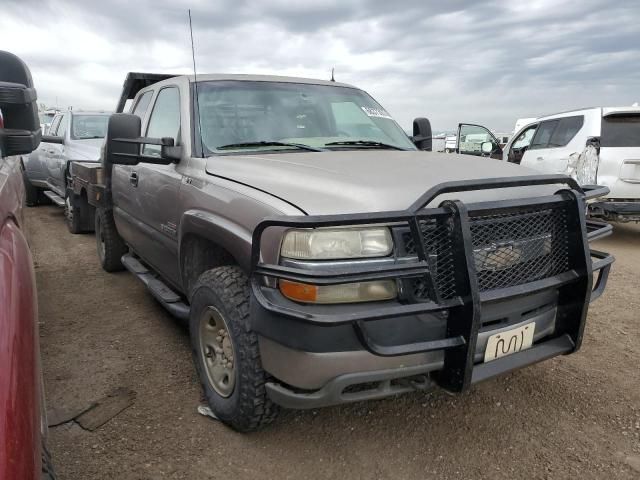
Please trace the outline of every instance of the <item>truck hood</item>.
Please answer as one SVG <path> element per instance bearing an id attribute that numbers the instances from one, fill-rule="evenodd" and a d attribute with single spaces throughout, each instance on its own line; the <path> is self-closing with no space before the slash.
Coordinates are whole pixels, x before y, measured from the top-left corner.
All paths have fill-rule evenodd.
<path id="1" fill-rule="evenodd" d="M 286 200 L 308 214 L 358 213 L 406 209 L 432 186 L 448 181 L 536 175 L 535 171 L 499 160 L 463 155 L 416 151 L 359 150 L 353 151 L 282 153 L 275 154 L 215 156 L 207 159 L 206 166 L 207 173 L 251 186 Z M 534 197 L 554 193 L 560 187 L 551 185 L 479 191 L 442 195 L 429 205 L 436 206 L 444 199 L 459 199 L 466 202 L 473 202 L 517 198 Z"/>
<path id="2" fill-rule="evenodd" d="M 95 139 L 73 140 L 69 141 L 65 146 L 66 157 L 70 160 L 97 161 L 100 157 L 100 151 L 104 141 L 103 137 L 102 139 Z"/>

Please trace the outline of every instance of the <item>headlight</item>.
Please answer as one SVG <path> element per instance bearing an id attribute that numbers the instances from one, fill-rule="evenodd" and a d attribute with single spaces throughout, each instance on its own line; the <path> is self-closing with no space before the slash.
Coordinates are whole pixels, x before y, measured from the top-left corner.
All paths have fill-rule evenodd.
<path id="1" fill-rule="evenodd" d="M 334 285 L 320 286 L 288 281 L 286 280 L 279 280 L 279 288 L 283 295 L 292 300 L 305 303 L 329 304 L 365 302 L 388 300 L 396 298 L 397 294 L 397 289 L 395 281 L 389 280 L 372 281 Z"/>
<path id="2" fill-rule="evenodd" d="M 294 229 L 287 231 L 284 237 L 281 249 L 281 255 L 288 258 L 309 260 L 366 258 L 373 257 L 381 257 L 391 254 L 393 243 L 389 229 L 384 227 L 348 227 L 343 228 Z"/>

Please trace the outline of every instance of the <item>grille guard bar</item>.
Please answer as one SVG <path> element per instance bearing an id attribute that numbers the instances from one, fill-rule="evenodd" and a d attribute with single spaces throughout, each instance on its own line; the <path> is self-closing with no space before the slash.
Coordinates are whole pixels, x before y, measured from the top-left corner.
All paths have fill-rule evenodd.
<path id="1" fill-rule="evenodd" d="M 253 299 L 267 310 L 292 319 L 326 326 L 351 324 L 364 348 L 378 356 L 394 356 L 441 350 L 445 350 L 445 365 L 437 380 L 441 386 L 451 391 L 463 391 L 471 385 L 474 368 L 473 362 L 483 302 L 528 294 L 548 288 L 558 288 L 571 285 L 572 308 L 571 318 L 558 327 L 557 337 L 567 336 L 569 346 L 563 353 L 577 350 L 581 344 L 588 304 L 602 294 L 614 259 L 612 255 L 589 249 L 588 241 L 607 235 L 612 230 L 608 224 L 586 221 L 586 200 L 608 193 L 606 187 L 588 187 L 586 193 L 573 178 L 562 175 L 541 175 L 535 176 L 447 182 L 431 188 L 405 210 L 371 213 L 267 218 L 258 224 L 253 232 L 250 279 Z M 516 209 L 533 205 L 542 207 L 564 202 L 573 209 L 575 247 L 571 249 L 575 260 L 570 270 L 559 275 L 528 283 L 480 293 L 474 262 L 469 212 Z M 279 303 L 265 294 L 264 278 L 284 279 L 319 285 L 330 285 L 393 278 L 431 277 L 427 256 L 421 240 L 419 220 L 452 213 L 454 228 L 454 247 L 458 264 L 455 269 L 463 272 L 464 282 L 458 296 L 444 301 L 422 301 L 414 303 L 378 302 L 360 310 L 328 315 L 316 313 L 312 307 L 285 302 Z M 342 269 L 310 270 L 261 262 L 261 241 L 264 231 L 269 227 L 310 228 L 369 224 L 373 223 L 407 224 L 417 244 L 417 262 L 399 264 L 350 267 Z M 446 310 L 456 321 L 447 321 L 446 338 L 411 344 L 387 346 L 376 344 L 368 334 L 366 322 L 419 314 L 442 312 Z M 562 184 L 569 187 L 543 198 L 487 202 L 466 205 L 458 200 L 445 200 L 436 208 L 424 208 L 441 194 L 480 190 L 554 184 Z M 594 289 L 593 272 L 599 272 Z"/>

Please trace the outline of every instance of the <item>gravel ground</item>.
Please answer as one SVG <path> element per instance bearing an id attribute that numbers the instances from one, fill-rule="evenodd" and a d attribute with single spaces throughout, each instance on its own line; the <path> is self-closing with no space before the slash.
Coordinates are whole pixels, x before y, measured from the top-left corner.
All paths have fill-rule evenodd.
<path id="1" fill-rule="evenodd" d="M 191 361 L 187 331 L 167 314 L 129 273 L 107 274 L 97 264 L 94 235 L 69 235 L 64 224 L 62 211 L 50 205 L 27 210 L 28 230 L 36 264 L 41 326 L 41 343 L 48 408 L 82 408 L 119 387 L 133 389 L 137 395 L 133 405 L 92 433 L 71 422 L 50 429 L 49 443 L 60 479 L 265 478 L 389 478 L 400 479 L 523 478 L 640 479 L 640 335 L 638 330 L 640 278 L 640 227 L 618 225 L 614 234 L 596 245 L 617 256 L 606 294 L 591 308 L 582 350 L 574 355 L 555 359 L 479 385 L 459 397 L 440 392 L 410 394 L 396 399 L 284 414 L 275 425 L 257 434 L 241 435 L 195 412 L 202 396 Z"/>

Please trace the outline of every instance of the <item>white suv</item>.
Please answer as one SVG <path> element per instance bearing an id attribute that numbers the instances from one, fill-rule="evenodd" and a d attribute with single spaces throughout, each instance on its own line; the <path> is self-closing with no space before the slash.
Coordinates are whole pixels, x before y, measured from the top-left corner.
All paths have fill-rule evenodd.
<path id="1" fill-rule="evenodd" d="M 582 185 L 595 184 L 607 186 L 611 191 L 608 195 L 589 205 L 590 215 L 613 221 L 640 221 L 640 107 L 596 107 L 555 114 L 536 119 L 520 128 L 502 150 L 494 136 L 491 145 L 482 145 L 482 152 L 488 156 L 519 164 L 549 174 L 565 173 L 577 179 Z M 460 124 L 459 135 L 471 130 L 476 131 L 481 127 L 474 125 Z M 477 151 L 465 152 L 460 148 L 460 153 L 469 153 L 477 155 Z M 458 143 L 462 148 L 465 143 Z"/>

